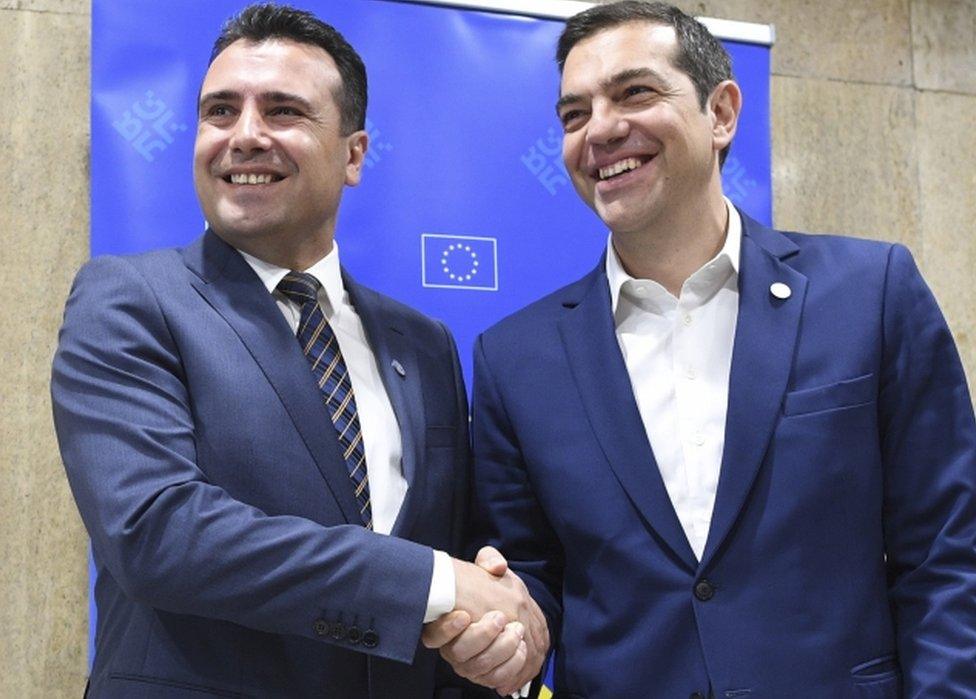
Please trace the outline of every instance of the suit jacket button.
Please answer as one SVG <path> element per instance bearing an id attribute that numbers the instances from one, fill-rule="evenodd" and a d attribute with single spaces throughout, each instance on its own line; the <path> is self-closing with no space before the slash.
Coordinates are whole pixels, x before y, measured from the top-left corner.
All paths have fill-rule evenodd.
<path id="1" fill-rule="evenodd" d="M 323 619 L 319 618 L 313 622 L 313 629 L 317 636 L 324 636 L 328 634 L 329 630 L 329 626 L 327 622 Z"/>
<path id="2" fill-rule="evenodd" d="M 715 593 L 715 588 L 708 580 L 701 580 L 694 586 L 694 594 L 697 599 L 704 602 L 713 598 Z"/>
<path id="3" fill-rule="evenodd" d="M 346 635 L 346 630 L 344 626 L 341 622 L 336 621 L 332 625 L 330 630 L 330 634 L 331 638 L 337 641 L 340 641 L 344 639 Z"/>
<path id="4" fill-rule="evenodd" d="M 354 645 L 359 644 L 363 637 L 363 632 L 356 626 L 352 626 L 347 630 L 346 639 L 350 644 Z"/>
<path id="5" fill-rule="evenodd" d="M 363 635 L 362 640 L 362 644 L 367 648 L 374 648 L 378 645 L 379 641 L 379 635 L 375 631 L 371 630 L 367 630 Z"/>
<path id="6" fill-rule="evenodd" d="M 700 692 L 695 692 L 690 695 L 690 699 L 706 699 L 704 694 Z"/>

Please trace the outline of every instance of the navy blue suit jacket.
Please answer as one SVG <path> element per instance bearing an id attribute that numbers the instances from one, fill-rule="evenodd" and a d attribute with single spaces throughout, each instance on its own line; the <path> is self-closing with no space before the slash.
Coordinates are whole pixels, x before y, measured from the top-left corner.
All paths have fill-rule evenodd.
<path id="1" fill-rule="evenodd" d="M 486 524 L 484 536 L 502 550 L 548 616 L 555 645 L 557 697 L 709 697 L 870 699 L 976 697 L 976 428 L 963 370 L 945 322 L 906 248 L 840 237 L 779 233 L 743 217 L 739 313 L 732 359 L 725 447 L 712 523 L 702 561 L 696 560 L 673 509 L 645 433 L 615 334 L 604 267 L 488 329 L 476 345 L 473 426 L 477 520 Z M 793 294 L 783 301 L 769 293 L 773 282 L 787 283 Z"/>
<path id="2" fill-rule="evenodd" d="M 436 686 L 452 683 L 435 653 L 418 646 L 433 564 L 432 547 L 456 553 L 462 534 L 468 484 L 467 408 L 454 342 L 444 326 L 345 277 L 345 285 L 361 317 L 402 432 L 404 472 L 410 486 L 391 537 L 364 530 L 330 417 L 300 347 L 273 299 L 240 255 L 210 232 L 185 249 L 92 260 L 79 273 L 69 299 L 54 365 L 52 388 L 56 428 L 69 481 L 90 536 L 98 571 L 96 595 L 99 613 L 90 697 L 432 697 Z"/>

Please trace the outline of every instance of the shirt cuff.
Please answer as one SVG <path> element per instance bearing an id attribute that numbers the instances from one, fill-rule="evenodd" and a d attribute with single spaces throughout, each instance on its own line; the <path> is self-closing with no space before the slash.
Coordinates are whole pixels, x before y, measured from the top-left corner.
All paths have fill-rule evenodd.
<path id="1" fill-rule="evenodd" d="M 443 551 L 433 550 L 434 557 L 433 570 L 426 611 L 424 618 L 424 623 L 428 623 L 453 610 L 456 602 L 455 576 L 451 557 Z"/>

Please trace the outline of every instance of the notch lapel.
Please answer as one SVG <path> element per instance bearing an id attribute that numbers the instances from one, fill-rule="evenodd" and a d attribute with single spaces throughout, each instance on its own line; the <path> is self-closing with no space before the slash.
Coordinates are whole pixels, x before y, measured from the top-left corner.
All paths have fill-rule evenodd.
<path id="1" fill-rule="evenodd" d="M 641 419 L 628 373 L 617 341 L 610 302 L 609 287 L 602 257 L 599 267 L 575 288 L 582 289 L 583 297 L 563 304 L 570 309 L 558 325 L 571 370 L 592 429 L 613 472 L 637 510 L 677 557 L 692 572 L 697 566 L 697 560 L 683 531 L 661 476 Z"/>
<path id="2" fill-rule="evenodd" d="M 368 342 L 375 356 L 379 372 L 400 428 L 402 449 L 401 461 L 404 477 L 408 484 L 407 492 L 391 532 L 395 536 L 406 537 L 410 531 L 424 496 L 425 484 L 422 459 L 424 453 L 426 425 L 420 371 L 416 353 L 406 334 L 401 317 L 390 310 L 384 298 L 374 291 L 360 285 L 343 270 L 343 280 L 351 301 L 361 319 Z M 396 370 L 397 365 L 402 370 L 402 374 Z"/>
<path id="3" fill-rule="evenodd" d="M 728 535 L 745 503 L 762 463 L 778 418 L 792 369 L 795 346 L 808 279 L 782 261 L 799 249 L 781 233 L 773 231 L 742 215 L 743 231 L 739 280 L 739 310 L 731 366 L 724 449 L 712 520 L 702 561 L 704 569 Z M 787 299 L 776 298 L 769 287 L 778 282 L 789 287 L 791 294 Z"/>
<path id="4" fill-rule="evenodd" d="M 233 248 L 209 231 L 184 251 L 184 259 L 188 267 L 195 275 L 190 282 L 200 294 L 233 329 L 261 369 L 284 406 L 348 523 L 361 523 L 359 511 L 339 444 L 320 391 L 310 377 L 310 369 L 298 343 L 272 297 L 246 262 Z"/>

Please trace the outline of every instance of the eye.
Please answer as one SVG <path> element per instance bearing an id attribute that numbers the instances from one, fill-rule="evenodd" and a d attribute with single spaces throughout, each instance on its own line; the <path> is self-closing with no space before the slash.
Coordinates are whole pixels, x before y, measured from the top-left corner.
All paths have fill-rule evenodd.
<path id="1" fill-rule="evenodd" d="M 654 94 L 656 91 L 649 86 L 637 84 L 639 85 L 630 85 L 623 89 L 623 98 L 626 99 L 642 95 Z"/>
<path id="2" fill-rule="evenodd" d="M 232 108 L 226 104 L 217 103 L 212 105 L 206 109 L 205 114 L 206 118 L 219 118 L 231 116 L 233 112 Z"/>
<path id="3" fill-rule="evenodd" d="M 579 109 L 571 109 L 561 113 L 559 117 L 563 127 L 564 131 L 571 131 L 580 126 L 585 121 L 587 113 L 585 110 Z"/>
<path id="4" fill-rule="evenodd" d="M 288 117 L 295 116 L 300 116 L 301 114 L 297 109 L 291 106 L 281 105 L 282 106 L 277 106 L 271 109 L 269 113 L 272 116 L 284 116 Z"/>

